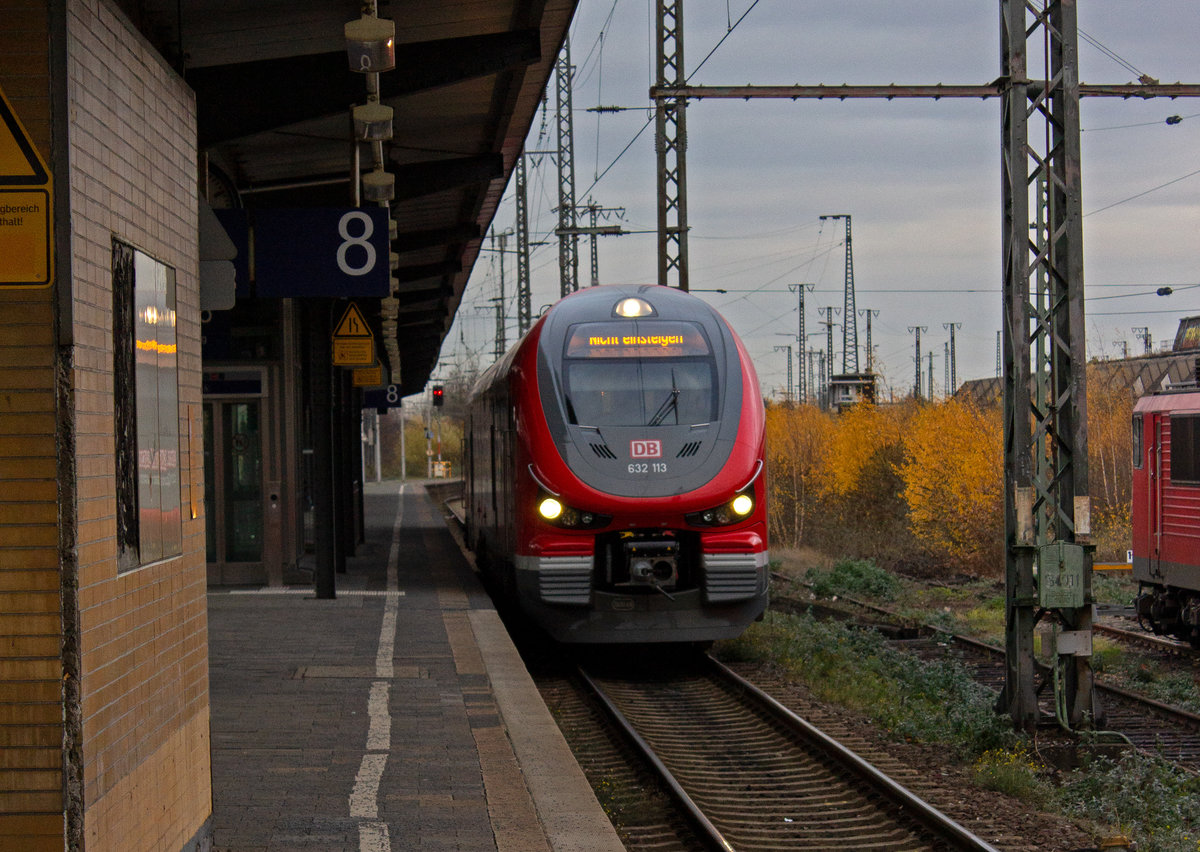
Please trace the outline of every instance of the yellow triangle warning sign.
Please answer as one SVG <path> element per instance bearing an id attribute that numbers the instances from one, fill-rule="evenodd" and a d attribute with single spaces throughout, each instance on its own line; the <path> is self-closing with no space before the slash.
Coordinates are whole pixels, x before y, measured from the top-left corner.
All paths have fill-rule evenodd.
<path id="1" fill-rule="evenodd" d="M 374 338 L 371 330 L 355 303 L 351 302 L 334 332 L 334 338 Z"/>
<path id="2" fill-rule="evenodd" d="M 45 165 L 4 93 L 0 89 L 0 186 L 46 186 L 49 178 Z"/>
<path id="3" fill-rule="evenodd" d="M 50 174 L 4 93 L 0 89 L 0 288 L 38 288 L 51 286 L 54 278 L 53 203 L 53 188 Z"/>

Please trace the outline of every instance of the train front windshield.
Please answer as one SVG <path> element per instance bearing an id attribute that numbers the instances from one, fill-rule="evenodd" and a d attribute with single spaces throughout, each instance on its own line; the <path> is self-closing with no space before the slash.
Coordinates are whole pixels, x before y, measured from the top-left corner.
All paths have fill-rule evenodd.
<path id="1" fill-rule="evenodd" d="M 714 421 L 718 410 L 716 368 L 711 347 L 701 327 L 689 322 L 660 321 L 635 323 L 623 322 L 582 323 L 574 327 L 568 337 L 564 362 L 565 401 L 569 421 L 579 426 L 652 426 L 692 425 Z"/>

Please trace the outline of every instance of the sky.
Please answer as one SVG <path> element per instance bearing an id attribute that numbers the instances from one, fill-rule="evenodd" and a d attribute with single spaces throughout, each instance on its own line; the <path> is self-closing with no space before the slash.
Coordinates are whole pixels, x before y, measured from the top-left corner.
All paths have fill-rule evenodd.
<path id="1" fill-rule="evenodd" d="M 945 394 L 947 323 L 955 325 L 957 382 L 996 375 L 996 335 L 1001 323 L 1001 121 L 999 100 L 787 101 L 714 99 L 688 102 L 687 147 L 690 289 L 722 313 L 750 349 L 764 393 L 782 399 L 789 344 L 798 370 L 798 285 L 814 285 L 805 295 L 807 347 L 825 348 L 822 307 L 835 309 L 834 372 L 841 372 L 845 220 L 820 220 L 821 215 L 850 214 L 860 367 L 866 367 L 866 310 L 872 309 L 872 341 L 886 396 L 910 393 L 915 377 L 913 328 L 920 326 L 923 376 L 932 350 L 935 397 Z M 1200 312 L 1200 100 L 1084 98 L 1081 105 L 1086 315 L 1088 358 L 1144 352 L 1144 339 L 1133 329 L 1148 328 L 1155 349 L 1172 341 L 1180 318 Z M 1000 76 L 998 0 L 849 0 L 834 4 L 794 0 L 688 0 L 684 9 L 684 68 L 696 85 L 879 84 L 984 84 Z M 655 0 L 581 0 L 571 31 L 577 207 L 592 200 L 613 211 L 600 220 L 629 232 L 598 239 L 600 283 L 655 283 L 657 238 L 651 87 Z M 1200 83 L 1200 5 L 1193 0 L 1155 0 L 1153 17 L 1130 0 L 1079 0 L 1080 76 L 1084 83 L 1130 83 L 1144 74 L 1165 82 Z M 501 257 L 485 243 L 438 364 L 440 375 L 493 359 Z M 557 173 L 552 157 L 530 158 L 529 203 L 532 251 L 533 314 L 558 298 Z M 510 346 L 516 337 L 514 238 L 503 257 Z M 554 149 L 557 122 L 552 114 L 536 116 L 525 150 Z M 515 227 L 514 179 L 493 223 L 496 232 Z M 590 282 L 589 240 L 579 246 L 581 286 Z M 597 105 L 625 107 L 621 112 L 595 112 Z"/>

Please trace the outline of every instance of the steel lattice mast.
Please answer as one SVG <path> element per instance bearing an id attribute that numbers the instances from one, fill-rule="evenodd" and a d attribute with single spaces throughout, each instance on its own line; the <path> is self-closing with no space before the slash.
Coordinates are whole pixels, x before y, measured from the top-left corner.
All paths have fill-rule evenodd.
<path id="1" fill-rule="evenodd" d="M 1000 702 L 1019 726 L 1030 728 L 1040 720 L 1035 685 L 1033 632 L 1042 610 L 1055 613 L 1066 631 L 1087 639 L 1086 653 L 1056 657 L 1065 677 L 1066 725 L 1096 716 L 1090 658 L 1092 556 L 1087 462 L 1086 381 L 1079 114 L 1078 33 L 1074 0 L 1054 0 L 1038 13 L 1022 0 L 1003 0 L 1001 8 L 1003 173 L 1004 324 L 1003 328 L 1006 500 L 1006 685 Z M 1045 82 L 1030 85 L 1028 44 L 1045 44 Z M 1036 241 L 1029 238 L 1033 211 L 1037 211 Z M 1040 565 L 1039 578 L 1033 577 L 1035 560 Z M 1061 584 L 1063 595 L 1052 595 Z"/>
<path id="2" fill-rule="evenodd" d="M 655 140 L 657 175 L 658 284 L 688 290 L 686 168 L 686 97 L 655 98 Z M 657 7 L 656 26 L 656 82 L 658 87 L 684 86 L 683 0 L 661 0 Z"/>
<path id="3" fill-rule="evenodd" d="M 578 290 L 578 233 L 576 225 L 575 183 L 572 97 L 573 71 L 568 38 L 565 42 L 556 62 L 557 125 L 557 157 L 559 184 L 558 203 L 558 223 L 560 278 L 560 295 L 565 296 Z"/>
<path id="4" fill-rule="evenodd" d="M 531 324 L 531 277 L 529 247 L 528 205 L 527 192 L 527 171 L 525 154 L 520 154 L 516 164 L 516 212 L 518 315 L 518 336 L 523 336 Z"/>
<path id="5" fill-rule="evenodd" d="M 819 216 L 820 220 L 833 219 L 845 219 L 844 301 L 843 314 L 843 353 L 842 370 L 843 374 L 857 373 L 859 369 L 854 279 L 852 245 L 851 214 L 830 214 Z"/>

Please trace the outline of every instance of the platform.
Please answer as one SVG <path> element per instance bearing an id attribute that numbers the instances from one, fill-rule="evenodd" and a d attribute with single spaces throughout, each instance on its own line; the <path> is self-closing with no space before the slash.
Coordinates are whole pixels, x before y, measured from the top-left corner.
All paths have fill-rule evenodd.
<path id="1" fill-rule="evenodd" d="M 362 852 L 397 850 L 499 850 L 503 852 L 620 850 L 624 849 L 541 699 L 488 598 L 422 484 L 391 482 L 366 486 L 366 542 L 337 577 L 337 600 L 316 600 L 310 589 L 215 589 L 209 593 L 209 619 L 214 851 L 219 852 L 270 850 L 342 850 Z"/>

